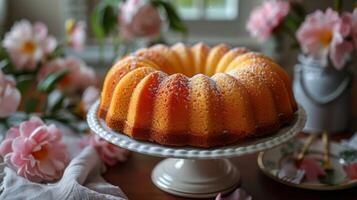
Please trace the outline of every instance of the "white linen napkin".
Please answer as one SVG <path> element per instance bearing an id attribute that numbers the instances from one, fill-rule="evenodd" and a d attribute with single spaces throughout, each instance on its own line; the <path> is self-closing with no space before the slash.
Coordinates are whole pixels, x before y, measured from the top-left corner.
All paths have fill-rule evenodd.
<path id="1" fill-rule="evenodd" d="M 16 172 L 9 168 L 4 166 L 4 164 L 0 165 L 0 178 L 3 176 L 1 187 L 2 191 L 0 199 L 22 200 L 23 199 L 53 199 L 64 200 L 62 199 L 77 200 L 105 199 L 114 200 L 123 200 L 128 198 L 119 187 L 110 184 L 103 179 L 101 175 L 105 167 L 100 158 L 96 150 L 92 147 L 88 146 L 81 151 L 78 155 L 73 158 L 67 167 L 61 179 L 57 183 L 49 184 L 42 184 L 31 182 L 24 178 L 17 175 Z"/>

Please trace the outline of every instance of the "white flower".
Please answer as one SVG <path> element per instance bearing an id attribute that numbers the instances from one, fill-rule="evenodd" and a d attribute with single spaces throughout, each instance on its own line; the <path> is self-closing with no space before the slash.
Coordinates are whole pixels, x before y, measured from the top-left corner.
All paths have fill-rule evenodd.
<path id="1" fill-rule="evenodd" d="M 6 33 L 3 43 L 4 48 L 6 49 L 10 56 L 12 62 L 15 66 L 16 70 L 34 70 L 39 62 L 41 61 L 56 48 L 57 42 L 55 38 L 51 36 L 48 36 L 48 31 L 46 26 L 42 23 L 37 22 L 33 26 L 29 21 L 25 20 L 21 20 L 14 25 L 11 29 L 10 32 Z"/>

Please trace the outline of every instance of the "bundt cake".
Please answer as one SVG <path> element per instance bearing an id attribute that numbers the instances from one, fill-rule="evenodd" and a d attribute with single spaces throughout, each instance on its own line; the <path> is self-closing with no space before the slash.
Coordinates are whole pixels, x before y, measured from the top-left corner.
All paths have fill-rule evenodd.
<path id="1" fill-rule="evenodd" d="M 139 50 L 119 60 L 107 73 L 102 90 L 98 116 L 103 119 L 108 127 L 114 130 L 125 134 L 135 139 L 152 141 L 165 145 L 208 147 L 233 143 L 250 137 L 263 135 L 275 132 L 283 125 L 291 121 L 297 108 L 292 92 L 290 79 L 285 71 L 271 59 L 259 53 L 252 52 L 244 48 L 238 48 L 230 49 L 226 44 L 220 44 L 211 48 L 202 42 L 191 47 L 182 43 L 178 43 L 170 47 L 165 45 L 157 45 Z"/>

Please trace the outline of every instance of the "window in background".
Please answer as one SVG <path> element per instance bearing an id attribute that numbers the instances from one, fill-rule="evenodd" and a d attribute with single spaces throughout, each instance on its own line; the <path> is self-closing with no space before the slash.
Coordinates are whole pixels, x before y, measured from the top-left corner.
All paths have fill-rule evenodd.
<path id="1" fill-rule="evenodd" d="M 174 0 L 174 4 L 177 6 L 178 10 L 182 17 L 186 20 L 231 20 L 235 19 L 238 15 L 238 6 L 239 0 Z"/>

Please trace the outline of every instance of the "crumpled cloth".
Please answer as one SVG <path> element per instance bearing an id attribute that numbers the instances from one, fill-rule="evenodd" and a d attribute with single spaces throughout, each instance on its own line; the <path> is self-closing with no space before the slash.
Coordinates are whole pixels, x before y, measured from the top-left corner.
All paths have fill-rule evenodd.
<path id="1" fill-rule="evenodd" d="M 73 158 L 67 167 L 62 177 L 58 182 L 50 184 L 42 184 L 31 182 L 24 178 L 17 175 L 15 171 L 10 168 L 5 167 L 4 163 L 0 164 L 0 178 L 3 178 L 1 186 L 2 192 L 0 196 L 0 199 L 22 200 L 23 199 L 47 199 L 62 200 L 66 199 L 71 200 L 90 200 L 94 199 L 123 200 L 128 198 L 119 187 L 110 184 L 103 179 L 101 175 L 101 172 L 105 171 L 105 167 L 100 158 L 96 150 L 92 146 L 88 146 L 81 151 L 78 155 Z"/>
<path id="2" fill-rule="evenodd" d="M 240 188 L 237 188 L 237 189 L 227 196 L 223 197 L 222 196 L 220 192 L 216 197 L 215 200 L 252 200 L 253 198 L 244 190 Z"/>
<path id="3" fill-rule="evenodd" d="M 342 140 L 341 144 L 345 146 L 346 147 L 357 150 L 357 132 L 355 132 L 353 136 L 350 139 L 346 140 Z"/>

